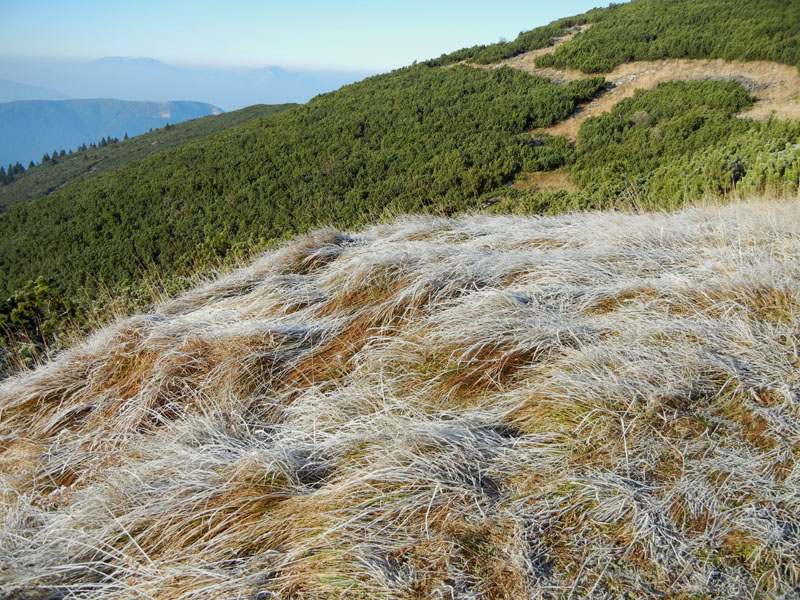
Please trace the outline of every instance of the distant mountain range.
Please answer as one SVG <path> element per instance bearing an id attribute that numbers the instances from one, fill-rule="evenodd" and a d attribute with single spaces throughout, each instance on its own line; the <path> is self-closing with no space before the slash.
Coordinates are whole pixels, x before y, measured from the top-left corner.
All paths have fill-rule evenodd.
<path id="1" fill-rule="evenodd" d="M 93 99 L 89 100 L 29 100 L 0 103 L 0 164 L 5 165 L 19 161 L 26 166 L 31 161 L 40 162 L 44 154 L 55 151 L 74 149 L 85 143 L 95 143 L 104 137 L 123 138 L 126 133 L 130 136 L 138 135 L 151 129 L 223 112 L 220 108 L 207 103 L 186 101 L 160 102 L 128 101 L 109 99 Z"/>
<path id="2" fill-rule="evenodd" d="M 57 91 L 37 86 L 6 80 L 0 80 L 0 103 L 24 100 L 65 100 L 70 98 L 67 95 Z"/>
<path id="3" fill-rule="evenodd" d="M 291 70 L 276 66 L 269 66 L 258 69 L 247 69 L 173 66 L 152 58 L 108 57 L 89 62 L 61 61 L 39 59 L 22 59 L 0 63 L 0 78 L 29 88 L 5 91 L 5 85 L 0 81 L 0 101 L 44 99 L 88 98 L 119 98 L 148 101 L 167 98 L 194 99 L 219 106 L 228 111 L 256 104 L 302 103 L 319 94 L 330 91 L 373 74 L 373 72 L 342 72 Z"/>
<path id="4" fill-rule="evenodd" d="M 253 69 L 194 68 L 173 66 L 152 58 L 107 57 L 88 62 L 24 59 L 0 63 L 0 164 L 40 162 L 43 154 L 97 142 L 102 137 L 134 136 L 165 125 L 258 104 L 278 104 L 304 102 L 321 93 L 328 92 L 365 77 L 370 73 L 306 71 L 289 70 L 276 66 Z M 203 102 L 152 102 L 164 98 L 191 98 Z M 123 98 L 129 102 L 118 100 L 71 100 L 75 98 Z"/>

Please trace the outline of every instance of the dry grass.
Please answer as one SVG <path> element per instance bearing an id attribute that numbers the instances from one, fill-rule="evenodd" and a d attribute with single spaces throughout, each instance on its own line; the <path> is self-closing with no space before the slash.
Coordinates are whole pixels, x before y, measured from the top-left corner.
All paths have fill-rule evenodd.
<path id="1" fill-rule="evenodd" d="M 569 181 L 569 174 L 565 171 L 560 169 L 551 171 L 525 172 L 519 174 L 513 184 L 516 189 L 522 190 L 532 188 L 538 188 L 546 190 L 565 190 L 571 192 L 578 191 L 578 187 Z"/>
<path id="2" fill-rule="evenodd" d="M 144 314 L 121 320 L 44 366 L 0 384 L 0 596 L 13 599 L 74 598 L 259 598 L 690 598 L 795 597 L 800 591 L 800 290 L 800 203 L 787 200 L 690 209 L 676 214 L 576 214 L 550 218 L 466 217 L 455 220 L 413 217 L 348 235 L 327 230 L 304 238 Z"/>

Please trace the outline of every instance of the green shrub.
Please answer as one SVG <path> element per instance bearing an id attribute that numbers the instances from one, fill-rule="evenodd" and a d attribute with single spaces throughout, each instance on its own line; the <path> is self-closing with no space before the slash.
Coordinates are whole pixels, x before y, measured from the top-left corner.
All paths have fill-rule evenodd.
<path id="1" fill-rule="evenodd" d="M 686 58 L 693 59 L 720 58 L 728 60 L 769 60 L 800 67 L 800 13 L 796 0 L 637 0 L 632 2 L 613 6 L 588 17 L 593 26 L 550 54 L 538 57 L 535 64 L 540 67 L 573 68 L 588 73 L 606 73 L 621 63 L 669 58 Z"/>

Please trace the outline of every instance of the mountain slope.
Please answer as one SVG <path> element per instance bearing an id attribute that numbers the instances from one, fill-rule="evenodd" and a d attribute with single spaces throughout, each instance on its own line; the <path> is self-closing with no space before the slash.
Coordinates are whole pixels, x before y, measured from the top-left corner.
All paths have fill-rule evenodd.
<path id="1" fill-rule="evenodd" d="M 625 62 L 678 58 L 773 61 L 800 68 L 800 14 L 794 0 L 647 0 L 635 0 L 559 20 L 545 27 L 521 33 L 515 41 L 462 49 L 429 61 L 430 65 L 444 65 L 465 60 L 480 64 L 490 64 L 551 45 L 551 38 L 562 36 L 574 28 L 587 29 L 551 53 L 536 57 L 536 66 L 578 69 L 586 73 L 604 73 Z"/>
<path id="2" fill-rule="evenodd" d="M 14 181 L 0 187 L 0 210 L 4 210 L 10 206 L 42 197 L 64 186 L 87 180 L 120 168 L 132 162 L 238 125 L 245 122 L 296 106 L 292 104 L 282 105 L 257 105 L 236 111 L 198 118 L 140 135 L 120 143 L 114 143 L 71 154 L 30 168 L 23 174 L 14 177 Z"/>
<path id="3" fill-rule="evenodd" d="M 775 598 L 797 595 L 800 578 L 798 316 L 800 308 L 800 202 L 792 200 L 642 215 L 588 213 L 548 218 L 497 217 L 411 218 L 353 233 L 322 231 L 258 258 L 253 264 L 138 316 L 117 322 L 44 367 L 0 384 L 0 465 L 4 527 L 0 529 L 0 593 L 15 598 L 67 595 L 78 598 L 546 598 L 550 597 Z"/>
<path id="4" fill-rule="evenodd" d="M 121 138 L 126 134 L 134 136 L 169 123 L 175 123 L 208 115 L 222 113 L 221 109 L 201 102 L 132 102 L 119 100 L 104 99 L 100 100 L 64 100 L 60 101 L 32 100 L 0 103 L 0 128 L 4 132 L 0 149 L 0 164 L 20 162 L 27 164 L 31 161 L 39 162 L 44 154 L 62 150 L 74 149 L 85 143 L 94 143 L 105 137 Z"/>
<path id="5" fill-rule="evenodd" d="M 308 104 L 236 127 L 22 205 L 12 207 L 0 217 L 0 285 L 9 293 L 41 273 L 54 278 L 70 294 L 100 279 L 111 285 L 137 280 L 144 268 L 174 275 L 194 249 L 219 235 L 227 236 L 222 246 L 273 240 L 334 220 L 353 225 L 379 217 L 388 206 L 397 211 L 418 210 L 432 204 L 449 211 L 478 203 L 483 192 L 502 186 L 521 168 L 535 169 L 549 149 L 522 134 L 532 127 L 549 125 L 567 117 L 579 103 L 590 100 L 605 83 L 598 77 L 563 86 L 511 69 L 480 71 L 466 67 L 436 69 L 420 66 L 377 76 L 311 100 Z"/>
<path id="6" fill-rule="evenodd" d="M 619 6 L 570 17 L 522 34 L 516 42 L 470 49 L 373 78 L 313 99 L 307 105 L 206 138 L 12 209 L 0 217 L 0 289 L 10 295 L 0 305 L 0 321 L 13 341 L 34 342 L 41 351 L 55 338 L 43 332 L 41 323 L 90 310 L 101 290 L 136 299 L 148 295 L 149 282 L 172 289 L 181 287 L 188 271 L 265 247 L 320 225 L 358 226 L 395 213 L 414 212 L 447 214 L 476 209 L 545 213 L 600 207 L 674 208 L 706 196 L 725 197 L 739 193 L 794 194 L 800 185 L 800 121 L 740 119 L 745 114 L 763 118 L 772 105 L 759 94 L 758 83 L 730 71 L 680 82 L 663 81 L 656 87 L 639 92 L 632 86 L 610 91 L 602 79 L 580 75 L 564 85 L 506 68 L 475 69 L 476 65 L 516 56 L 507 63 L 519 67 L 517 59 L 536 60 L 572 47 L 604 23 L 620 25 Z M 780 23 L 767 14 L 763 27 L 753 26 L 747 46 L 740 35 L 764 4 L 756 0 L 704 0 L 694 3 L 707 20 L 685 19 L 686 0 L 667 1 L 656 10 L 651 0 L 638 0 L 625 6 L 639 37 L 673 39 L 675 30 L 689 40 L 729 27 L 738 32 L 733 54 L 739 58 L 766 57 L 781 39 L 780 60 L 791 60 L 795 29 L 784 1 L 774 2 Z M 591 114 L 569 140 L 552 128 L 577 113 Z M 800 95 L 796 78 L 787 80 L 785 103 Z M 713 55 L 719 47 L 703 44 L 698 52 Z M 593 114 L 593 103 L 612 109 L 610 113 Z M 605 104 L 615 91 L 630 98 Z M 539 189 L 555 182 L 559 192 Z"/>
<path id="7" fill-rule="evenodd" d="M 637 0 L 594 13 L 588 20 L 595 25 L 551 54 L 537 58 L 537 66 L 571 67 L 589 73 L 604 73 L 625 62 L 677 58 L 719 58 L 727 60 L 767 60 L 800 67 L 800 13 L 794 0 L 771 0 L 767 2 L 755 2 L 751 0 L 733 0 L 722 2 L 715 0 Z"/>
<path id="8" fill-rule="evenodd" d="M 584 109 L 559 124 L 536 132 L 565 136 L 576 142 L 581 125 L 587 119 L 610 111 L 619 101 L 632 96 L 638 90 L 651 89 L 664 81 L 694 81 L 708 79 L 739 81 L 756 100 L 752 107 L 742 112 L 739 116 L 761 120 L 772 118 L 783 120 L 800 120 L 800 72 L 796 68 L 763 61 L 742 62 L 738 61 L 673 59 L 658 61 L 638 61 L 621 65 L 605 76 L 610 84 L 608 90 Z M 584 78 L 589 76 L 573 70 L 562 70 L 538 68 L 534 65 L 535 58 L 528 55 L 522 55 L 503 63 L 530 73 L 561 81 Z"/>

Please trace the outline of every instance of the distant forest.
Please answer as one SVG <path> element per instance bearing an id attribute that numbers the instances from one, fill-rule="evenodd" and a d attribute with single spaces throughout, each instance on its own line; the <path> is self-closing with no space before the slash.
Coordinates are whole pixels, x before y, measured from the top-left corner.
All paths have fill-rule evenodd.
<path id="1" fill-rule="evenodd" d="M 105 147 L 109 144 L 119 142 L 119 138 L 113 138 L 110 136 L 107 138 L 103 137 L 98 143 L 83 144 L 74 151 L 70 149 L 69 151 L 63 149 L 59 150 L 53 150 L 52 154 L 45 153 L 38 165 L 56 164 L 59 159 L 63 159 L 77 152 L 85 152 L 91 149 Z M 20 179 L 28 170 L 18 161 L 13 165 L 9 164 L 7 169 L 0 164 L 0 186 L 8 185 Z M 28 169 L 34 168 L 38 164 L 33 161 L 29 161 Z M 124 139 L 128 140 L 128 135 L 124 134 Z M 165 128 L 169 127 L 168 123 Z"/>

